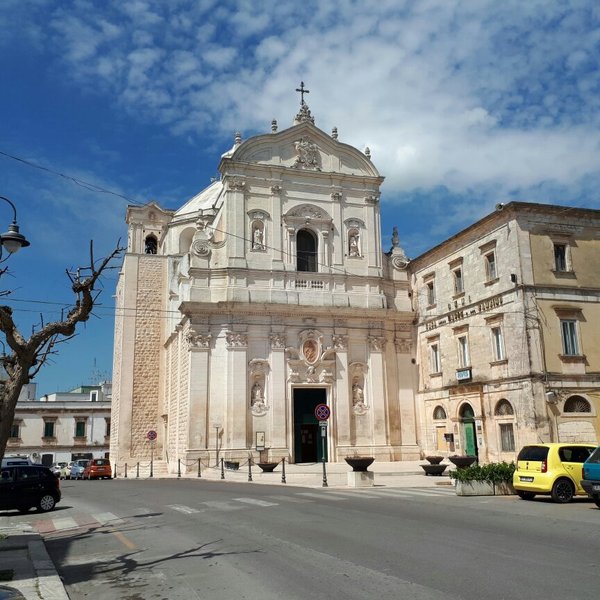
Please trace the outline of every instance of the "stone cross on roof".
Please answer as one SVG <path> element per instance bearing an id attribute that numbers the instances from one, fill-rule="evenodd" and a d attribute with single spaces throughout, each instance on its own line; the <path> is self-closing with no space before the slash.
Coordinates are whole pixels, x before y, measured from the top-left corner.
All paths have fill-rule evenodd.
<path id="1" fill-rule="evenodd" d="M 299 92 L 301 95 L 301 104 L 304 104 L 304 96 L 305 92 L 306 94 L 310 93 L 310 91 L 304 88 L 304 82 L 302 81 L 300 85 L 300 88 L 296 88 L 295 92 L 296 91 Z"/>

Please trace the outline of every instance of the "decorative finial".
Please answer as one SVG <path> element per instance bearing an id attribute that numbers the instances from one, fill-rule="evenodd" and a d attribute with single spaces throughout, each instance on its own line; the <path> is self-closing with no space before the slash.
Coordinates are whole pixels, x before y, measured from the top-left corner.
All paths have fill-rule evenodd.
<path id="1" fill-rule="evenodd" d="M 273 119 L 271 123 L 271 129 L 272 133 L 278 132 L 277 131 L 278 127 L 277 120 L 275 119 Z"/>
<path id="2" fill-rule="evenodd" d="M 235 136 L 235 145 L 237 145 L 241 144 L 242 140 L 242 137 L 240 132 L 238 131 L 236 131 Z"/>
<path id="3" fill-rule="evenodd" d="M 338 131 L 337 127 L 333 127 L 331 134 L 331 137 L 335 140 L 339 139 L 338 138 Z"/>
<path id="4" fill-rule="evenodd" d="M 370 160 L 371 158 L 371 152 L 369 147 L 365 147 L 364 153 L 366 157 Z"/>
<path id="5" fill-rule="evenodd" d="M 392 247 L 395 248 L 399 246 L 399 237 L 398 230 L 397 226 L 393 226 L 392 241 Z"/>

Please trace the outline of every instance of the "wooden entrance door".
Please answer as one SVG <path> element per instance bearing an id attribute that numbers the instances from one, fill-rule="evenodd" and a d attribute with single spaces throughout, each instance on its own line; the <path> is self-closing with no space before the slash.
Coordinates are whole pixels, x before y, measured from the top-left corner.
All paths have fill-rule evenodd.
<path id="1" fill-rule="evenodd" d="M 326 403 L 326 390 L 322 388 L 295 388 L 293 394 L 293 409 L 294 421 L 293 425 L 294 437 L 294 462 L 297 463 L 321 461 L 325 450 L 325 460 L 327 460 L 327 438 L 321 438 L 318 422 L 314 414 L 315 407 L 319 404 Z"/>

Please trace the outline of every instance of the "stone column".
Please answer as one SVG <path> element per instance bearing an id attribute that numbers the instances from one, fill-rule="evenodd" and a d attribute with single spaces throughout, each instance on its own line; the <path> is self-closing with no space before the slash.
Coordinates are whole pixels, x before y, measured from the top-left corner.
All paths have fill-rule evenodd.
<path id="1" fill-rule="evenodd" d="M 248 406 L 249 400 L 247 386 L 247 344 L 247 333 L 226 332 L 227 351 L 227 371 L 228 375 L 227 400 L 224 425 L 225 429 L 226 448 L 238 450 L 242 449 L 247 450 L 247 430 Z"/>
<path id="2" fill-rule="evenodd" d="M 336 389 L 335 406 L 332 407 L 332 414 L 336 431 L 336 436 L 337 446 L 347 447 L 351 445 L 351 420 L 350 409 L 351 401 L 349 391 L 350 383 L 351 385 L 348 361 L 348 339 L 347 335 L 333 335 L 333 342 L 337 360 Z"/>
<path id="3" fill-rule="evenodd" d="M 291 456 L 291 449 L 287 448 L 288 431 L 287 424 L 287 408 L 288 404 L 286 394 L 287 387 L 286 380 L 285 345 L 286 343 L 285 334 L 281 333 L 273 333 L 269 335 L 271 350 L 270 362 L 271 364 L 271 371 L 269 395 L 268 401 L 271 408 L 271 425 L 270 446 L 274 449 L 287 449 Z"/>
<path id="4" fill-rule="evenodd" d="M 236 235 L 228 236 L 227 249 L 230 267 L 235 267 L 246 268 L 245 254 L 246 248 L 246 235 L 248 235 L 246 224 L 247 219 L 245 209 L 245 199 L 244 194 L 246 183 L 244 178 L 235 176 L 227 176 L 226 181 L 227 198 L 225 203 L 227 214 L 226 226 L 229 231 Z"/>
<path id="5" fill-rule="evenodd" d="M 384 357 L 383 353 L 386 341 L 384 337 L 369 336 L 368 340 L 369 344 L 369 378 L 370 398 L 372 403 L 373 435 L 373 443 L 378 446 L 383 446 L 388 444 L 387 428 L 387 401 L 385 379 Z"/>
<path id="6" fill-rule="evenodd" d="M 400 424 L 401 444 L 403 448 L 403 459 L 406 453 L 412 453 L 418 456 L 417 435 L 417 427 L 414 392 L 415 388 L 415 368 L 411 361 L 412 351 L 412 341 L 409 339 L 395 339 L 396 356 L 398 401 L 400 413 Z"/>
<path id="7" fill-rule="evenodd" d="M 273 265 L 273 269 L 279 269 L 285 261 L 283 254 L 284 244 L 282 236 L 282 228 L 280 225 L 282 219 L 281 200 L 282 187 L 278 181 L 271 186 L 272 197 L 271 198 L 271 239 L 268 245 L 272 247 Z"/>
<path id="8" fill-rule="evenodd" d="M 211 335 L 198 333 L 191 328 L 186 335 L 186 340 L 190 354 L 189 361 L 189 402 L 187 450 L 200 450 L 206 446 L 207 426 L 207 413 L 210 347 Z"/>

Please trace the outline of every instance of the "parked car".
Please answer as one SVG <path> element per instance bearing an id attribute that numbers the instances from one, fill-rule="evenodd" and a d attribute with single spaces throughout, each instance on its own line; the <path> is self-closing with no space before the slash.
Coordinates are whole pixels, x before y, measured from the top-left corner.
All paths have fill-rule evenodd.
<path id="1" fill-rule="evenodd" d="M 48 467 L 37 465 L 15 465 L 1 468 L 0 473 L 0 510 L 16 509 L 23 513 L 27 512 L 31 507 L 36 507 L 43 513 L 54 509 L 57 502 L 61 501 L 61 495 L 59 479 Z"/>
<path id="2" fill-rule="evenodd" d="M 581 486 L 583 464 L 596 447 L 590 444 L 548 443 L 541 443 L 523 447 L 518 455 L 516 468 L 513 478 L 513 485 L 520 498 L 527 500 L 533 499 L 537 494 L 550 495 L 556 503 L 569 503 L 575 495 L 581 495 L 586 494 Z"/>
<path id="3" fill-rule="evenodd" d="M 52 463 L 54 464 L 50 467 L 53 473 L 60 478 L 61 476 L 62 471 L 66 466 L 67 468 L 67 463 L 65 462 L 59 462 L 55 463 Z"/>
<path id="4" fill-rule="evenodd" d="M 108 459 L 92 459 L 87 464 L 83 472 L 83 479 L 107 478 L 112 479 L 112 470 L 110 462 Z"/>
<path id="5" fill-rule="evenodd" d="M 22 455 L 15 455 L 11 456 L 6 456 L 1 460 L 0 469 L 8 466 L 25 465 L 30 465 L 34 464 L 28 456 Z"/>
<path id="6" fill-rule="evenodd" d="M 70 471 L 69 479 L 83 479 L 83 472 L 85 467 L 89 461 L 89 459 L 82 459 L 73 461 Z"/>
<path id="7" fill-rule="evenodd" d="M 583 466 L 581 485 L 586 493 L 592 498 L 598 508 L 600 508 L 600 445 L 594 451 L 587 459 Z"/>

